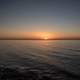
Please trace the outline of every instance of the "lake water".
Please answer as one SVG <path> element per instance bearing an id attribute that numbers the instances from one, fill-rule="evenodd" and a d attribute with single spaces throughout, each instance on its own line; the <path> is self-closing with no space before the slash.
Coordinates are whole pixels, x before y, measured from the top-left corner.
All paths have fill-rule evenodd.
<path id="1" fill-rule="evenodd" d="M 80 40 L 0 40 L 0 65 L 13 66 L 21 66 L 34 65 L 38 65 L 34 63 L 36 62 L 39 63 L 43 63 L 44 65 L 44 63 L 48 64 L 55 65 L 60 68 L 61 68 L 70 72 L 74 72 L 72 73 L 77 74 L 79 75 L 80 73 Z"/>

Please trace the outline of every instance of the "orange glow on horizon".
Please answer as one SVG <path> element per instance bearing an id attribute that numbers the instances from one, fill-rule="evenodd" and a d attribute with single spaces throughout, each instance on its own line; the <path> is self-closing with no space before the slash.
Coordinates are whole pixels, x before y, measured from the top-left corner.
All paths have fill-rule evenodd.
<path id="1" fill-rule="evenodd" d="M 7 38 L 12 39 L 40 39 L 44 40 L 57 39 L 80 39 L 80 36 L 78 35 L 73 35 L 75 36 L 71 35 L 67 36 L 68 35 L 60 33 L 54 32 L 55 33 L 51 32 L 33 32 L 19 31 L 14 31 L 16 32 L 12 31 L 14 32 L 8 31 L 4 31 L 6 32 L 0 32 L 0 34 L 3 34 L 1 35 L 0 36 L 0 38 L 5 39 L 9 39 Z"/>
<path id="2" fill-rule="evenodd" d="M 48 37 L 44 37 L 44 40 L 48 40 Z"/>
<path id="3" fill-rule="evenodd" d="M 8 31 L 10 32 L 6 31 L 5 32 L 5 33 L 2 32 L 1 34 L 3 35 L 0 35 L 0 37 L 5 38 L 16 38 L 29 39 L 41 39 L 46 40 L 60 38 L 66 38 L 68 36 L 66 36 L 62 34 L 60 34 L 56 32 L 46 32 L 40 31 L 42 32 L 37 31 L 33 32 L 19 31 L 15 31 L 14 33 L 14 31 L 12 32 Z M 69 38 L 70 37 L 68 37 L 68 38 Z"/>
<path id="4" fill-rule="evenodd" d="M 34 34 L 36 37 L 37 38 L 46 40 L 52 38 L 52 35 L 50 33 L 44 32 L 40 33 L 42 32 L 37 32 Z"/>

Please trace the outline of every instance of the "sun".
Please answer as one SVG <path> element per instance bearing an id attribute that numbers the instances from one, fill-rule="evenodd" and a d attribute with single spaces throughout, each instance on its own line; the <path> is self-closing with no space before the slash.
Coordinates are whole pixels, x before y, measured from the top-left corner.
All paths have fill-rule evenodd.
<path id="1" fill-rule="evenodd" d="M 48 40 L 49 39 L 49 35 L 46 33 L 47 34 L 43 34 L 43 38 L 44 40 Z"/>
<path id="2" fill-rule="evenodd" d="M 44 40 L 48 40 L 48 37 L 44 37 Z"/>
<path id="3" fill-rule="evenodd" d="M 51 34 L 50 33 L 42 32 L 43 33 L 39 32 L 37 33 L 36 33 L 38 38 L 44 40 L 49 40 L 51 38 Z"/>

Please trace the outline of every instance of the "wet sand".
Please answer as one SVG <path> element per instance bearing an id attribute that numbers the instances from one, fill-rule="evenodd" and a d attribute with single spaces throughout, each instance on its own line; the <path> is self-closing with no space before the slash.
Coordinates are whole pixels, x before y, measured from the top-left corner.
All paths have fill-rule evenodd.
<path id="1" fill-rule="evenodd" d="M 13 66 L 15 67 L 11 66 L 0 65 L 0 80 L 80 80 L 80 77 L 77 75 L 75 75 L 72 73 L 65 71 L 62 70 L 53 65 L 46 64 L 42 64 L 38 66 L 25 66 L 27 67 L 23 66 Z"/>

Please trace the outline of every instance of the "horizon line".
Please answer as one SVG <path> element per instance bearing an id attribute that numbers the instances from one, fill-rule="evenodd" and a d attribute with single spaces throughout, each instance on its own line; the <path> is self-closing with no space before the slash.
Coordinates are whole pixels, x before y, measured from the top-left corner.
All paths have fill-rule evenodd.
<path id="1" fill-rule="evenodd" d="M 46 40 L 44 39 L 38 39 L 28 38 L 30 39 L 26 38 L 0 38 L 0 40 Z M 48 40 L 80 40 L 80 38 L 53 38 L 55 39 L 51 38 L 53 39 L 45 39 Z"/>

